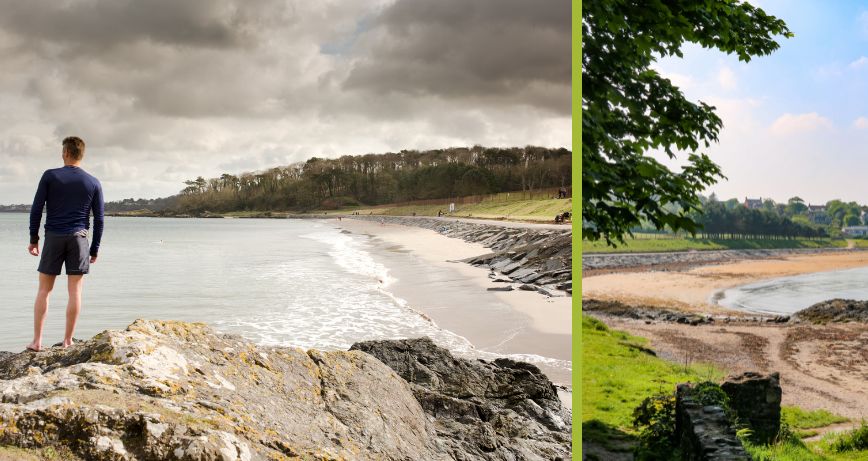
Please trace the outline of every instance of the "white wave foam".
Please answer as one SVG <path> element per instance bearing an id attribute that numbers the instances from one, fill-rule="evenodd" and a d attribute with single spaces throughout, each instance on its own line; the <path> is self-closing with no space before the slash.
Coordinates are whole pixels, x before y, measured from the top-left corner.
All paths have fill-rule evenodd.
<path id="1" fill-rule="evenodd" d="M 235 332 L 255 342 L 266 345 L 324 349 L 329 350 L 347 350 L 353 343 L 363 340 L 416 338 L 425 336 L 463 358 L 491 360 L 504 357 L 571 371 L 572 362 L 530 354 L 503 354 L 479 350 L 465 337 L 440 327 L 426 315 L 410 306 L 408 302 L 386 289 L 397 280 L 384 265 L 377 262 L 367 250 L 369 244 L 358 236 L 349 235 L 323 226 L 313 232 L 299 236 L 326 245 L 325 252 L 344 273 L 336 272 L 333 265 L 324 265 L 318 259 L 286 262 L 259 273 L 260 278 L 277 279 L 278 284 L 288 288 L 281 297 L 285 302 L 283 306 L 265 311 L 243 313 L 234 318 L 216 322 L 219 328 Z"/>

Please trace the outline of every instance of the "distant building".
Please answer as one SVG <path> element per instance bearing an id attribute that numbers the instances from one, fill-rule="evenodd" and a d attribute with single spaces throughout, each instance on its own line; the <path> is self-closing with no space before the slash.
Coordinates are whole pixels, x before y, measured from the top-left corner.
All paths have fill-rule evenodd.
<path id="1" fill-rule="evenodd" d="M 868 226 L 846 226 L 842 228 L 842 234 L 846 236 L 857 237 L 861 237 L 868 236 Z"/>
<path id="2" fill-rule="evenodd" d="M 743 203 L 744 207 L 748 208 L 749 209 L 762 209 L 763 207 L 763 202 L 761 198 L 755 199 L 751 199 L 746 197 L 744 202 Z"/>
<path id="3" fill-rule="evenodd" d="M 830 224 L 832 219 L 828 216 L 826 206 L 824 205 L 812 205 L 808 204 L 807 213 L 809 219 L 812 223 L 817 224 Z"/>

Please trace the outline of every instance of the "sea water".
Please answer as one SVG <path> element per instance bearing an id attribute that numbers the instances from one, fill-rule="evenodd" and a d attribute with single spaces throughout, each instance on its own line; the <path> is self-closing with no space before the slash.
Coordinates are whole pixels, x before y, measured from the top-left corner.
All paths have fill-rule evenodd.
<path id="1" fill-rule="evenodd" d="M 868 267 L 799 275 L 762 281 L 725 290 L 713 296 L 718 304 L 727 307 L 769 314 L 791 314 L 822 301 L 837 298 L 868 300 Z"/>
<path id="2" fill-rule="evenodd" d="M 85 279 L 83 308 L 75 336 L 83 339 L 107 329 L 122 329 L 137 318 L 164 319 L 206 322 L 220 331 L 238 334 L 260 344 L 344 351 L 357 341 L 427 336 L 458 355 L 492 359 L 503 355 L 568 372 L 572 362 L 533 354 L 499 353 L 497 348 L 478 348 L 464 337 L 439 327 L 392 290 L 403 274 L 386 265 L 400 260 L 371 238 L 342 231 L 329 220 L 135 218 L 107 217 L 99 258 Z M 5 268 L 0 281 L 0 350 L 20 351 L 32 339 L 32 306 L 37 287 L 37 258 L 27 254 L 28 214 L 0 213 L 0 260 Z M 60 276 L 51 297 L 44 335 L 45 345 L 62 340 L 66 299 L 66 276 Z M 495 303 L 494 297 L 477 287 L 458 288 L 453 284 L 448 287 L 451 296 L 460 300 L 465 292 L 469 310 L 484 304 L 508 319 L 510 308 Z M 417 261 L 418 270 L 431 274 Z M 490 303 L 478 302 L 483 295 Z"/>

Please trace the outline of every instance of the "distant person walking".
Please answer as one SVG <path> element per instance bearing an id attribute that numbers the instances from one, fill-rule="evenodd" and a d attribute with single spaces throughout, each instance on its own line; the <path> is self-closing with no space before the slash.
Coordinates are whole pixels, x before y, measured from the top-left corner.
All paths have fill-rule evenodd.
<path id="1" fill-rule="evenodd" d="M 50 295 L 56 279 L 64 265 L 68 279 L 69 300 L 67 305 L 65 334 L 62 343 L 64 348 L 72 345 L 75 328 L 81 307 L 83 276 L 89 272 L 89 265 L 96 262 L 104 225 L 104 202 L 102 188 L 98 180 L 80 167 L 85 151 L 85 142 L 77 137 L 67 137 L 62 142 L 62 153 L 63 167 L 45 171 L 38 185 L 30 215 L 30 244 L 27 250 L 34 256 L 40 256 L 38 244 L 40 223 L 44 208 L 47 208 L 45 236 L 38 269 L 39 275 L 39 285 L 34 307 L 34 338 L 26 349 L 37 352 L 42 349 L 42 333 Z M 91 212 L 94 216 L 92 243 L 88 244 Z"/>

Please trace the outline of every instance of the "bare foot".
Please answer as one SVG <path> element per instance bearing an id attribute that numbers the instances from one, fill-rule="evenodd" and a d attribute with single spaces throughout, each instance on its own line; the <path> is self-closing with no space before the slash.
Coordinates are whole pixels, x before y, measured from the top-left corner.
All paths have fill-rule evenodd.
<path id="1" fill-rule="evenodd" d="M 34 341 L 27 345 L 26 348 L 27 351 L 38 352 L 41 350 L 41 343 L 36 342 Z"/>
<path id="2" fill-rule="evenodd" d="M 62 346 L 63 350 L 64 349 L 71 347 L 74 344 L 72 340 L 68 341 L 63 341 Z"/>

